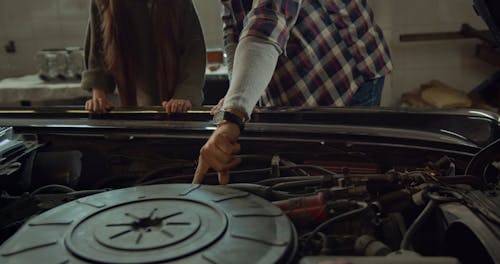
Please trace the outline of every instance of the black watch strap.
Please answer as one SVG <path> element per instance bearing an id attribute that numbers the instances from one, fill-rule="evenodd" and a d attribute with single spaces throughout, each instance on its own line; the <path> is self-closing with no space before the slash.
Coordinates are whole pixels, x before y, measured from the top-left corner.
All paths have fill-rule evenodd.
<path id="1" fill-rule="evenodd" d="M 234 114 L 230 112 L 224 111 L 219 111 L 214 117 L 214 122 L 217 126 L 218 125 L 223 121 L 231 122 L 239 126 L 240 132 L 244 131 L 245 125 L 243 121 L 239 116 Z"/>

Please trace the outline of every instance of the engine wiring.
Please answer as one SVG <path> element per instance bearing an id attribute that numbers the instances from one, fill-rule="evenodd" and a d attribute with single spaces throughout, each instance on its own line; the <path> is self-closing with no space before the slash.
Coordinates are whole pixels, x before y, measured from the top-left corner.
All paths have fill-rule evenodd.
<path id="1" fill-rule="evenodd" d="M 236 170 L 230 172 L 233 178 L 237 180 L 246 178 L 249 175 L 262 175 L 265 179 L 251 183 L 238 183 L 228 185 L 231 187 L 247 191 L 271 200 L 287 199 L 307 195 L 312 195 L 320 189 L 324 189 L 325 185 L 330 186 L 339 185 L 339 180 L 344 179 L 352 182 L 363 178 L 372 179 L 393 180 L 402 182 L 405 188 L 413 189 L 416 185 L 424 183 L 436 185 L 450 189 L 461 194 L 468 206 L 495 223 L 500 223 L 498 215 L 477 203 L 465 193 L 448 182 L 453 182 L 468 181 L 473 182 L 477 178 L 466 175 L 457 175 L 442 177 L 438 177 L 436 171 L 426 170 L 415 170 L 403 172 L 390 171 L 384 174 L 353 174 L 345 175 L 339 174 L 320 166 L 299 164 L 283 159 L 279 159 L 279 164 L 270 167 L 258 169 Z M 170 176 L 160 176 L 172 170 L 176 168 L 169 167 L 157 169 L 137 181 L 136 185 L 143 185 L 160 184 L 178 182 L 186 182 L 192 180 L 192 174 L 176 175 Z M 216 182 L 217 175 L 216 171 L 207 174 L 206 178 Z M 258 156 L 252 158 L 258 158 L 262 160 L 269 159 L 273 159 L 269 156 Z M 309 191 L 298 192 L 297 189 L 305 189 L 310 186 Z M 449 165 L 454 167 L 453 162 Z M 285 172 L 291 172 L 289 175 Z M 272 158 L 276 159 L 276 155 Z M 279 171 L 278 175 L 275 171 Z"/>
<path id="2" fill-rule="evenodd" d="M 314 236 L 325 228 L 334 223 L 347 220 L 350 218 L 355 216 L 364 212 L 368 209 L 368 205 L 366 203 L 362 203 L 358 202 L 357 205 L 358 203 L 359 208 L 343 213 L 332 218 L 326 221 L 319 225 L 312 231 L 301 236 L 301 239 L 305 239 L 303 243 L 307 245 L 312 237 Z"/>
<path id="3" fill-rule="evenodd" d="M 411 244 L 415 234 L 434 210 L 440 203 L 453 202 L 460 202 L 463 198 L 460 194 L 450 191 L 441 190 L 440 189 L 441 193 L 437 192 L 430 192 L 432 191 L 425 192 L 425 196 L 429 199 L 425 207 L 419 215 L 413 222 L 404 235 L 400 246 L 400 250 L 413 250 Z"/>
<path id="4" fill-rule="evenodd" d="M 479 184 L 477 177 L 470 175 L 457 175 L 455 166 L 451 161 L 448 175 L 443 175 L 439 170 L 432 167 L 414 168 L 407 170 L 391 169 L 384 173 L 351 173 L 348 168 L 338 173 L 324 166 L 307 164 L 284 159 L 279 156 L 250 155 L 245 158 L 258 162 L 266 166 L 254 168 L 241 167 L 230 172 L 232 182 L 228 187 L 251 193 L 273 202 L 282 202 L 291 208 L 287 211 L 275 203 L 283 212 L 288 213 L 294 229 L 295 243 L 292 248 L 292 257 L 285 263 L 294 263 L 293 256 L 299 255 L 303 256 L 314 253 L 329 254 L 338 253 L 334 245 L 342 244 L 344 248 L 353 247 L 353 237 L 359 237 L 363 235 L 380 235 L 384 221 L 392 223 L 387 214 L 394 213 L 405 221 L 391 221 L 401 234 L 390 239 L 398 241 L 398 245 L 392 245 L 391 250 L 416 251 L 413 244 L 424 224 L 440 205 L 446 203 L 461 203 L 493 223 L 500 225 L 500 217 L 487 202 L 480 200 L 471 192 L 475 190 L 471 185 Z M 96 190 L 76 190 L 70 187 L 56 184 L 43 186 L 23 196 L 14 197 L 3 194 L 1 198 L 9 203 L 17 199 L 32 199 L 50 195 L 58 195 L 59 199 L 66 201 L 111 190 L 103 187 L 112 186 L 116 182 L 128 181 L 131 186 L 138 186 L 177 183 L 190 183 L 194 175 L 189 171 L 194 169 L 195 162 L 184 161 L 179 163 L 156 168 L 137 177 L 111 177 L 103 179 L 95 184 Z M 334 237 L 338 225 L 349 225 L 353 232 L 354 236 Z M 26 217 L 0 227 L 0 233 L 17 228 L 30 218 Z M 217 172 L 209 172 L 205 178 L 207 184 L 217 184 Z M 413 214 L 402 217 L 410 210 Z M 362 226 L 369 230 L 361 229 L 356 226 Z"/>

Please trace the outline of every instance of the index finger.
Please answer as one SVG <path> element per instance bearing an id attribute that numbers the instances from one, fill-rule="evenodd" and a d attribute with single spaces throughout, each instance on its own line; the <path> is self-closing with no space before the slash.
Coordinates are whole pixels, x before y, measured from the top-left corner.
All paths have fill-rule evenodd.
<path id="1" fill-rule="evenodd" d="M 210 167 L 206 162 L 200 154 L 197 168 L 195 172 L 194 178 L 192 182 L 194 184 L 201 184 Z"/>

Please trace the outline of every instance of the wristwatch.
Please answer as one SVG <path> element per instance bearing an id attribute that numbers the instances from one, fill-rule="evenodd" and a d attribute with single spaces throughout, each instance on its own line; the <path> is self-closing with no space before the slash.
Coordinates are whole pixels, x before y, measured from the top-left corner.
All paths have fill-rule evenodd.
<path id="1" fill-rule="evenodd" d="M 214 115 L 213 119 L 213 123 L 216 125 L 218 125 L 224 121 L 230 122 L 236 124 L 239 128 L 241 133 L 244 129 L 245 125 L 244 126 L 244 121 L 237 115 L 227 111 L 220 111 Z"/>

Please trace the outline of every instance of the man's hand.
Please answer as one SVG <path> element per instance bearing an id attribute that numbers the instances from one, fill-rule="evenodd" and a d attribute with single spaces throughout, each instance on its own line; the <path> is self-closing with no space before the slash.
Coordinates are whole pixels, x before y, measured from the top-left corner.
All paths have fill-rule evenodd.
<path id="1" fill-rule="evenodd" d="M 186 112 L 192 108 L 192 104 L 189 100 L 179 99 L 172 99 L 168 101 L 163 101 L 162 105 L 166 112 L 170 114 L 173 113 L 181 113 Z"/>
<path id="2" fill-rule="evenodd" d="M 201 184 L 208 170 L 212 168 L 218 172 L 219 179 L 219 183 L 224 185 L 229 183 L 230 177 L 228 171 L 232 168 L 238 165 L 241 161 L 241 159 L 234 156 L 236 154 L 240 151 L 240 146 L 237 141 L 240 132 L 239 128 L 235 123 L 225 122 L 218 127 L 218 128 L 212 135 L 200 151 L 199 161 L 193 181 L 194 184 Z"/>
<path id="3" fill-rule="evenodd" d="M 93 89 L 93 94 L 92 99 L 87 100 L 85 104 L 85 109 L 90 112 L 100 114 L 105 113 L 113 109 L 113 104 L 107 99 L 105 91 L 100 89 Z"/>

